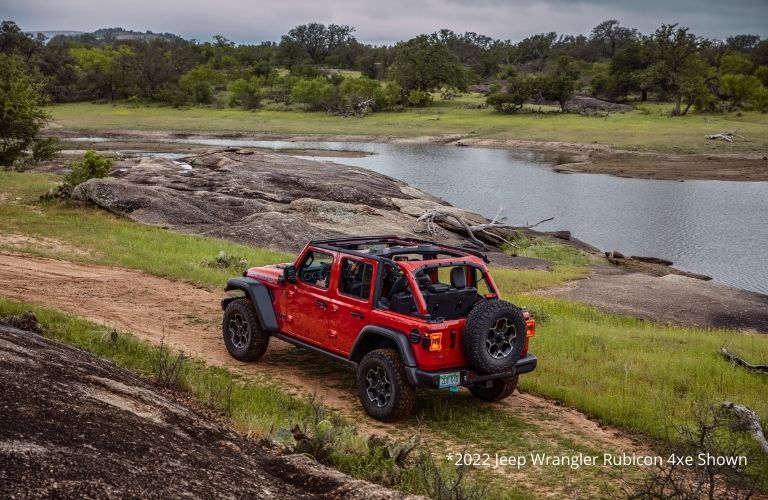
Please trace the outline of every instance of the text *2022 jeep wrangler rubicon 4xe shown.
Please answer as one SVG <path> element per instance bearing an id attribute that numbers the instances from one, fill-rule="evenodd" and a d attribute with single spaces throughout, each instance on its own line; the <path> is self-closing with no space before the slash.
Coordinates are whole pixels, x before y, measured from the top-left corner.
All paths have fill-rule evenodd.
<path id="1" fill-rule="evenodd" d="M 250 268 L 242 277 L 229 279 L 225 290 L 242 290 L 245 295 L 222 300 L 224 341 L 230 354 L 240 361 L 255 361 L 265 354 L 270 335 L 356 367 L 358 394 L 363 407 L 373 418 L 387 422 L 406 418 L 413 406 L 416 387 L 453 388 L 465 385 L 473 395 L 484 401 L 498 401 L 511 395 L 517 385 L 518 375 L 535 369 L 538 359 L 528 352 L 528 342 L 535 332 L 535 324 L 526 311 L 502 300 L 488 269 L 485 255 L 477 251 L 395 236 L 374 236 L 312 241 L 302 251 L 295 262 Z"/>

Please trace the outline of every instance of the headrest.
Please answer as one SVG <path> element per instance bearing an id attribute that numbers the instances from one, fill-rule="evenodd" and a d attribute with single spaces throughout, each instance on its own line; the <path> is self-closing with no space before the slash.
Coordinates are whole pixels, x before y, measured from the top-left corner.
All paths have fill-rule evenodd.
<path id="1" fill-rule="evenodd" d="M 450 277 L 451 283 L 454 288 L 461 289 L 466 288 L 466 273 L 465 268 L 461 267 L 455 267 L 451 269 Z"/>

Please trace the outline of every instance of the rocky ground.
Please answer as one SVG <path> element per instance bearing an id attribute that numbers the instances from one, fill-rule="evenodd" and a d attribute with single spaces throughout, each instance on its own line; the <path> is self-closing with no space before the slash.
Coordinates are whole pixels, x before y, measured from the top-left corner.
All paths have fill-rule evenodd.
<path id="1" fill-rule="evenodd" d="M 0 324 L 0 490 L 4 498 L 125 498 L 127 494 L 135 498 L 176 498 L 190 496 L 200 498 L 404 498 L 408 496 L 362 481 L 352 479 L 302 456 L 283 456 L 256 444 L 171 397 L 158 391 L 144 380 L 105 361 L 78 350 L 47 339 L 38 334 Z"/>

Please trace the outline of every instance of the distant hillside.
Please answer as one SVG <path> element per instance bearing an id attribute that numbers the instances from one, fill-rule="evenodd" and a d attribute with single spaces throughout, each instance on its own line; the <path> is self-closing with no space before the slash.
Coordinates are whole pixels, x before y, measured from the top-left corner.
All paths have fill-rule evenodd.
<path id="1" fill-rule="evenodd" d="M 98 40 L 111 41 L 143 40 L 147 41 L 156 39 L 179 40 L 182 38 L 172 33 L 155 33 L 151 31 L 142 32 L 129 30 L 119 27 L 112 28 L 102 28 L 92 32 L 88 32 L 68 30 L 51 30 L 32 32 L 32 35 L 42 34 L 49 40 L 57 36 L 76 37 L 86 37 Z"/>

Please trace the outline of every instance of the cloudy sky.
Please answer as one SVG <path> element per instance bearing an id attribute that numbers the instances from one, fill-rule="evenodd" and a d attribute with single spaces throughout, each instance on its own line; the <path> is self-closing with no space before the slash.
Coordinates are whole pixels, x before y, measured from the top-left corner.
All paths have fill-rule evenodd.
<path id="1" fill-rule="evenodd" d="M 13 20 L 25 31 L 60 30 L 92 31 L 98 28 L 118 26 L 141 31 L 170 32 L 189 38 L 208 40 L 217 33 L 239 42 L 256 42 L 264 40 L 276 40 L 294 25 L 310 22 L 348 24 L 356 27 L 357 38 L 362 42 L 390 43 L 446 27 L 458 32 L 472 31 L 515 41 L 535 33 L 553 31 L 570 34 L 588 33 L 593 26 L 606 19 L 618 19 L 623 25 L 650 32 L 663 22 L 677 22 L 689 27 L 698 35 L 723 39 L 731 34 L 750 33 L 768 37 L 768 0 L 585 0 L 576 2 L 565 0 L 528 1 L 514 0 L 294 0 L 281 1 L 249 0 L 52 0 L 0 0 L 0 18 Z"/>

